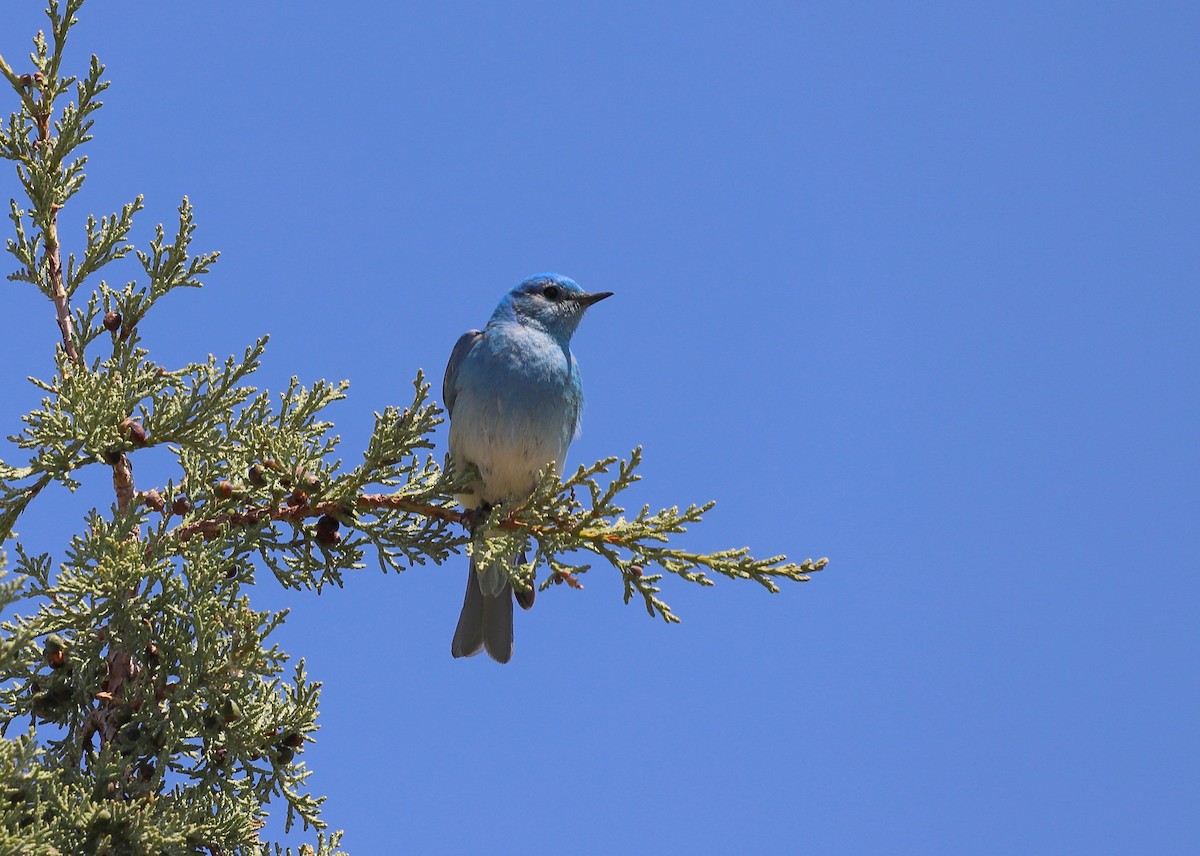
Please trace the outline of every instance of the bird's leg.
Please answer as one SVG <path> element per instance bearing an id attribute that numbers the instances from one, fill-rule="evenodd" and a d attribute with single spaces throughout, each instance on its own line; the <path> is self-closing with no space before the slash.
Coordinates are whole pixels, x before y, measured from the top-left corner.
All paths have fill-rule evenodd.
<path id="1" fill-rule="evenodd" d="M 493 507 L 491 503 L 483 503 L 476 507 L 463 510 L 462 522 L 474 538 L 478 526 L 487 519 Z M 514 598 L 521 607 L 526 610 L 532 608 L 536 594 L 536 587 L 532 585 L 528 590 L 523 591 L 513 587 Z M 523 552 L 518 558 L 521 565 L 527 562 L 527 554 Z"/>
<path id="2" fill-rule="evenodd" d="M 482 503 L 474 508 L 462 510 L 462 522 L 468 532 L 474 535 L 477 525 L 486 519 L 491 511 L 492 505 L 488 503 Z"/>

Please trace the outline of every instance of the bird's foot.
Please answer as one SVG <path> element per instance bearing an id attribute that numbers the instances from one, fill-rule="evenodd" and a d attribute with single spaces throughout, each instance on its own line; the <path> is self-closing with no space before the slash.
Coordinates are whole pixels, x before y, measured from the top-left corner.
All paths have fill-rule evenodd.
<path id="1" fill-rule="evenodd" d="M 491 510 L 492 506 L 486 502 L 474 508 L 466 509 L 462 510 L 462 522 L 465 528 L 473 534 L 478 524 L 485 520 L 488 516 Z"/>

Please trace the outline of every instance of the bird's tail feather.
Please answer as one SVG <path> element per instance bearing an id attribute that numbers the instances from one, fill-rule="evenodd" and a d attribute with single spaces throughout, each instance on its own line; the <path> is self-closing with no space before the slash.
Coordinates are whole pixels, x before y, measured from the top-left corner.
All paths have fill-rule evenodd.
<path id="1" fill-rule="evenodd" d="M 511 585 L 506 582 L 502 591 L 496 596 L 483 595 L 482 624 L 483 644 L 488 654 L 497 662 L 506 663 L 511 659 L 513 648 L 513 597 Z"/>
<path id="2" fill-rule="evenodd" d="M 507 563 L 497 561 L 489 564 L 478 576 L 478 585 L 482 593 L 486 596 L 498 596 L 502 590 L 510 586 Z M 472 559 L 472 568 L 478 572 L 477 566 Z"/>
<path id="3" fill-rule="evenodd" d="M 477 573 L 475 563 L 472 558 L 462 610 L 452 641 L 452 655 L 457 658 L 474 656 L 484 649 L 496 662 L 505 663 L 511 659 L 513 648 L 513 594 L 505 569 L 497 563 L 488 568 L 482 577 Z M 485 594 L 482 588 L 485 584 L 494 594 Z M 497 587 L 497 575 L 501 582 Z"/>

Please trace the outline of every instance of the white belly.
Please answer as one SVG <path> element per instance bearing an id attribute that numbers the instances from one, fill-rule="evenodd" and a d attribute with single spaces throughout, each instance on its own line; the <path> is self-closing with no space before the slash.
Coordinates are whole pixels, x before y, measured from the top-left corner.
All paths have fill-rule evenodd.
<path id="1" fill-rule="evenodd" d="M 450 431 L 450 452 L 455 461 L 473 464 L 480 473 L 481 483 L 475 486 L 475 494 L 455 497 L 465 507 L 474 507 L 483 502 L 491 503 L 528 495 L 536 486 L 538 474 L 552 463 L 560 474 L 574 428 L 574 419 L 552 419 L 548 407 L 507 407 L 496 398 L 459 395 Z"/>

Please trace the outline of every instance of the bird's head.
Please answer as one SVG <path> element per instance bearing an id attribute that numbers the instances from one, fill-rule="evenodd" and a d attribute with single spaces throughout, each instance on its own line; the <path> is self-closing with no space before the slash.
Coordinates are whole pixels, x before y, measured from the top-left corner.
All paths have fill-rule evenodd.
<path id="1" fill-rule="evenodd" d="M 538 324 L 554 335 L 569 338 L 577 327 L 587 307 L 612 295 L 612 292 L 587 293 L 573 279 L 557 274 L 540 274 L 525 280 L 510 291 L 505 301 L 514 316 L 521 322 Z"/>

